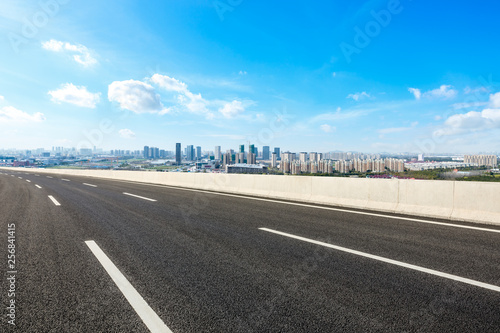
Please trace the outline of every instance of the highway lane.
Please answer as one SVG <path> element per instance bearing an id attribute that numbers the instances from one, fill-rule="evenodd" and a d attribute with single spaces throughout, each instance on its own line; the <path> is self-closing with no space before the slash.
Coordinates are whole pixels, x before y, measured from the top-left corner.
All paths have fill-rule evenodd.
<path id="1" fill-rule="evenodd" d="M 40 189 L 33 185 L 35 181 L 32 177 L 21 175 L 33 179 L 32 184 L 0 174 L 0 197 L 2 201 L 0 219 L 2 235 L 6 235 L 7 224 L 15 223 L 16 227 L 17 290 L 15 299 L 16 303 L 16 328 L 7 325 L 2 315 L 1 327 L 18 332 L 78 332 L 145 331 L 142 323 L 115 287 L 112 282 L 104 279 L 101 272 L 97 271 L 93 258 L 88 256 L 88 249 L 82 241 L 81 229 L 73 218 L 64 210 L 56 206 L 48 199 L 49 194 L 59 199 L 57 194 L 44 187 Z M 0 248 L 6 253 L 7 246 L 6 237 L 1 237 Z M 7 286 L 4 279 L 1 301 L 5 301 Z"/>
<path id="2" fill-rule="evenodd" d="M 15 211 L 29 206 L 47 224 L 26 223 L 27 227 L 18 237 L 29 239 L 34 247 L 53 247 L 52 253 L 68 251 L 67 263 L 56 262 L 61 280 L 69 279 L 74 287 L 67 296 L 57 292 L 52 304 L 66 304 L 63 312 L 33 314 L 47 302 L 40 290 L 40 301 L 29 302 L 30 316 L 43 327 L 52 327 L 72 321 L 75 326 L 98 325 L 85 312 L 95 313 L 96 304 L 103 300 L 114 306 L 101 319 L 102 331 L 148 331 L 84 244 L 86 240 L 93 239 L 124 274 L 151 307 L 174 332 L 279 331 L 395 331 L 448 331 L 496 331 L 500 323 L 498 311 L 500 293 L 287 238 L 259 230 L 265 227 L 453 274 L 498 286 L 500 277 L 499 233 L 465 229 L 299 206 L 147 185 L 71 176 L 52 177 L 16 174 L 15 177 L 0 175 L 0 184 L 11 191 L 26 191 L 21 205 L 14 199 L 2 205 L 2 215 L 10 216 L 1 223 L 16 217 Z M 46 264 L 40 251 L 32 250 L 26 258 L 35 267 Z M 57 290 L 57 286 L 49 279 L 27 289 Z M 53 276 L 47 271 L 26 274 L 26 285 L 34 284 L 32 274 Z M 80 299 L 81 312 L 69 311 L 76 305 L 67 299 Z M 50 192 L 61 204 L 60 208 L 55 206 L 46 198 Z M 103 285 L 108 292 L 96 300 Z M 27 325 L 20 314 L 19 323 Z M 2 191 L 2 200 L 9 193 Z M 38 238 L 27 238 L 36 233 Z"/>

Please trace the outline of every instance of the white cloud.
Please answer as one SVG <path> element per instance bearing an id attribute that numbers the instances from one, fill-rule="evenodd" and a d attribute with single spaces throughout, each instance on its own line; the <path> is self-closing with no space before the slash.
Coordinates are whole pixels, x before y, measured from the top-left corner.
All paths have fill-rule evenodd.
<path id="1" fill-rule="evenodd" d="M 64 47 L 64 42 L 59 41 L 55 40 L 51 40 L 44 42 L 42 42 L 42 47 L 47 50 L 55 52 L 58 52 L 63 51 Z"/>
<path id="2" fill-rule="evenodd" d="M 464 89 L 464 93 L 467 94 L 476 94 L 483 93 L 487 93 L 490 91 L 485 87 L 481 87 L 473 88 L 467 87 L 465 88 Z"/>
<path id="3" fill-rule="evenodd" d="M 467 133 L 483 131 L 500 128 L 500 109 L 485 109 L 481 112 L 473 111 L 463 114 L 456 114 L 449 117 L 445 122 L 443 126 L 435 131 L 436 136 L 463 134 Z"/>
<path id="4" fill-rule="evenodd" d="M 245 75 L 248 73 L 245 71 L 241 71 L 240 69 L 239 74 L 240 75 Z"/>
<path id="5" fill-rule="evenodd" d="M 175 92 L 179 93 L 177 99 L 180 105 L 184 106 L 187 110 L 189 112 L 201 114 L 205 114 L 209 119 L 214 117 L 213 113 L 208 110 L 207 106 L 209 103 L 199 94 L 195 94 L 190 91 L 185 83 L 178 80 L 174 78 L 164 75 L 159 74 L 155 74 L 151 77 L 151 81 L 167 91 L 171 92 Z"/>
<path id="6" fill-rule="evenodd" d="M 464 102 L 465 103 L 456 103 L 451 106 L 455 109 L 455 110 L 467 108 L 482 106 L 484 106 L 488 104 L 487 102 L 472 102 L 468 103 Z"/>
<path id="7" fill-rule="evenodd" d="M 58 41 L 53 39 L 42 43 L 42 47 L 47 50 L 54 52 L 65 52 L 71 55 L 76 62 L 84 66 L 84 67 L 88 67 L 97 64 L 97 60 L 92 56 L 89 49 L 83 45 L 79 44 L 71 44 L 67 42 Z"/>
<path id="8" fill-rule="evenodd" d="M 365 98 L 369 98 L 370 96 L 369 94 L 363 91 L 364 92 L 358 93 L 350 94 L 345 98 L 351 98 L 356 101 L 357 101 L 361 100 Z"/>
<path id="9" fill-rule="evenodd" d="M 490 107 L 495 108 L 500 108 L 500 92 L 493 94 L 490 95 Z"/>
<path id="10" fill-rule="evenodd" d="M 500 92 L 490 95 L 489 107 L 481 111 L 471 111 L 464 114 L 455 114 L 447 118 L 442 127 L 436 130 L 434 134 L 439 136 L 444 135 L 444 136 L 462 134 L 477 132 L 482 132 L 493 129 L 500 129 Z"/>
<path id="11" fill-rule="evenodd" d="M 151 82 L 152 82 L 158 85 L 162 88 L 168 91 L 180 92 L 185 94 L 188 90 L 186 84 L 174 78 L 165 75 L 155 74 L 151 77 Z"/>
<path id="12" fill-rule="evenodd" d="M 233 102 L 227 103 L 221 108 L 220 107 L 219 111 L 223 116 L 227 118 L 231 118 L 244 112 L 245 109 L 240 101 L 234 100 Z"/>
<path id="13" fill-rule="evenodd" d="M 328 133 L 330 133 L 336 130 L 336 128 L 331 126 L 331 125 L 326 124 L 322 124 L 321 126 L 320 124 L 320 128 L 323 132 Z"/>
<path id="14" fill-rule="evenodd" d="M 423 94 L 424 97 L 432 98 L 436 98 L 451 99 L 457 96 L 457 91 L 453 89 L 452 89 L 450 85 L 441 85 L 440 88 L 428 91 Z"/>
<path id="15" fill-rule="evenodd" d="M 100 93 L 93 93 L 89 92 L 85 86 L 76 86 L 71 83 L 65 83 L 60 89 L 47 92 L 49 93 L 53 102 L 58 103 L 64 102 L 76 105 L 82 107 L 91 108 L 95 108 L 96 104 L 100 102 Z"/>
<path id="16" fill-rule="evenodd" d="M 414 95 L 415 99 L 420 100 L 423 96 L 423 98 L 432 99 L 451 99 L 456 97 L 458 93 L 457 90 L 453 89 L 451 85 L 441 85 L 439 88 L 423 92 L 419 89 L 415 88 L 408 88 L 408 91 Z"/>
<path id="17" fill-rule="evenodd" d="M 14 107 L 10 106 L 7 106 L 0 108 L 0 122 L 40 122 L 45 120 L 44 114 L 37 112 L 31 115 L 23 111 L 19 110 Z"/>
<path id="18" fill-rule="evenodd" d="M 421 93 L 420 89 L 414 88 L 408 88 L 408 91 L 414 95 L 415 99 L 419 100 L 421 97 Z"/>
<path id="19" fill-rule="evenodd" d="M 123 129 L 119 130 L 119 133 L 122 138 L 134 138 L 136 136 L 134 132 L 129 129 Z"/>
<path id="20" fill-rule="evenodd" d="M 204 115 L 207 119 L 211 119 L 215 118 L 215 111 L 217 107 L 219 112 L 226 118 L 230 118 L 238 115 L 245 111 L 245 106 L 242 102 L 235 100 L 231 102 L 212 100 L 212 101 L 204 99 L 200 93 L 194 93 L 190 91 L 185 83 L 169 76 L 158 74 L 154 74 L 149 81 L 156 84 L 168 92 L 178 93 L 177 98 L 178 104 L 187 111 L 191 113 Z M 245 105 L 252 104 L 248 100 Z"/>
<path id="21" fill-rule="evenodd" d="M 108 88 L 108 97 L 109 101 L 118 102 L 121 108 L 132 111 L 138 114 L 145 113 L 159 113 L 165 111 L 161 102 L 160 97 L 152 86 L 144 82 L 133 80 L 128 80 L 124 81 L 115 81 L 110 84 Z"/>

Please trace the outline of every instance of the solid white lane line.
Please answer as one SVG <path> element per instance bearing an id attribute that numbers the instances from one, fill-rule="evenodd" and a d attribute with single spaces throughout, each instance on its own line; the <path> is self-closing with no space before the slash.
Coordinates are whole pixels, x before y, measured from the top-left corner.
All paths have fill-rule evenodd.
<path id="1" fill-rule="evenodd" d="M 35 184 L 36 187 L 40 189 L 43 187 L 40 186 Z"/>
<path id="2" fill-rule="evenodd" d="M 410 264 L 367 253 L 338 246 L 291 234 L 282 232 L 276 230 L 265 228 L 258 228 L 261 230 L 287 237 L 322 246 L 334 249 L 340 251 L 360 256 L 395 265 L 418 271 L 456 281 L 491 290 L 498 292 L 500 292 L 500 287 L 470 279 L 434 270 L 415 265 Z"/>
<path id="3" fill-rule="evenodd" d="M 35 176 L 39 176 L 39 174 L 35 174 Z"/>
<path id="4" fill-rule="evenodd" d="M 16 176 L 12 175 L 10 176 L 14 177 Z"/>
<path id="5" fill-rule="evenodd" d="M 69 182 L 71 180 L 65 179 L 60 179 L 63 181 L 68 181 Z"/>
<path id="6" fill-rule="evenodd" d="M 239 198 L 253 200 L 270 202 L 282 204 L 299 206 L 304 207 L 335 211 L 364 215 L 380 217 L 392 219 L 437 225 L 475 230 L 496 233 L 500 233 L 500 230 L 478 227 L 449 223 L 432 221 L 414 218 L 388 215 L 380 213 L 372 213 L 339 208 L 319 206 L 312 204 L 305 204 L 293 202 L 289 202 L 271 199 L 253 197 L 241 195 L 217 192 L 213 192 L 204 190 L 192 189 L 163 185 L 141 183 L 140 185 L 169 188 L 186 191 L 198 192 L 216 195 L 226 196 Z M 138 182 L 116 180 L 112 181 L 136 184 Z"/>
<path id="7" fill-rule="evenodd" d="M 85 183 L 82 184 L 84 185 L 94 187 L 98 187 L 96 185 Z"/>
<path id="8" fill-rule="evenodd" d="M 50 195 L 48 196 L 51 200 L 56 206 L 60 206 L 60 203 L 52 196 Z"/>
<path id="9" fill-rule="evenodd" d="M 32 182 L 30 180 L 26 180 L 28 182 Z"/>
<path id="10" fill-rule="evenodd" d="M 141 196 L 132 194 L 125 192 L 123 192 L 123 194 L 139 198 L 146 200 L 152 201 L 156 201 L 158 200 L 148 198 L 146 197 Z"/>
<path id="11" fill-rule="evenodd" d="M 53 178 L 54 177 L 48 176 L 45 177 L 49 178 Z"/>
<path id="12" fill-rule="evenodd" d="M 171 331 L 137 291 L 109 258 L 94 241 L 90 240 L 85 242 L 106 271 L 123 294 L 147 327 L 148 327 L 151 332 L 156 333 L 173 333 Z"/>
<path id="13" fill-rule="evenodd" d="M 22 177 L 17 177 L 20 179 L 22 179 Z"/>

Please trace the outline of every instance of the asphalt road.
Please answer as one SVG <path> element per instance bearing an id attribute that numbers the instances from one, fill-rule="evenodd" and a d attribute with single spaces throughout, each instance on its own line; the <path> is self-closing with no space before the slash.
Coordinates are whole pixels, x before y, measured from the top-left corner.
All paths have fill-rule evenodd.
<path id="1" fill-rule="evenodd" d="M 128 182 L 70 176 L 47 176 L 0 170 L 0 248 L 3 260 L 4 274 L 8 278 L 8 225 L 15 224 L 15 296 L 8 296 L 11 280 L 4 279 L 1 294 L 3 312 L 0 332 L 150 332 L 147 325 L 156 322 L 175 333 L 179 332 L 500 332 L 500 227 L 425 219 L 444 224 L 433 224 L 388 214 L 328 209 L 306 205 Z M 130 286 L 119 287 L 111 275 L 88 244 L 94 242 Z M 8 323 L 9 302 L 15 300 L 15 326 Z M 127 300 L 135 290 L 143 304 Z"/>

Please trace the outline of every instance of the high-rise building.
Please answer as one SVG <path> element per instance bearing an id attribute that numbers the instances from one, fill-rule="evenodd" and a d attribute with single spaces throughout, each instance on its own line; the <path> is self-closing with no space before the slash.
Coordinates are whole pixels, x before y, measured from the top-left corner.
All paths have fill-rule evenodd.
<path id="1" fill-rule="evenodd" d="M 464 162 L 467 163 L 473 163 L 478 165 L 479 166 L 484 166 L 495 167 L 498 165 L 497 156 L 493 155 L 464 155 Z"/>
<path id="2" fill-rule="evenodd" d="M 254 153 L 248 153 L 247 158 L 247 164 L 257 164 L 256 161 L 256 154 Z"/>
<path id="3" fill-rule="evenodd" d="M 221 160 L 221 146 L 215 146 L 214 155 L 214 159 L 217 160 Z"/>
<path id="4" fill-rule="evenodd" d="M 262 156 L 263 160 L 269 160 L 270 158 L 270 147 L 268 146 L 263 146 Z"/>
<path id="5" fill-rule="evenodd" d="M 176 163 L 177 165 L 181 165 L 181 143 L 176 143 Z"/>
<path id="6" fill-rule="evenodd" d="M 196 149 L 196 159 L 199 160 L 200 160 L 202 156 L 201 157 L 202 153 L 201 150 L 201 146 L 197 146 Z"/>
<path id="7" fill-rule="evenodd" d="M 272 157 L 271 164 L 272 168 L 278 167 L 277 166 L 277 155 L 274 151 L 272 154 Z"/>
<path id="8" fill-rule="evenodd" d="M 299 158 L 300 162 L 305 164 L 307 161 L 307 152 L 300 152 Z"/>
<path id="9" fill-rule="evenodd" d="M 240 163 L 244 163 L 244 152 L 238 152 L 240 153 L 236 153 L 235 156 L 236 157 L 235 162 L 236 164 Z"/>
<path id="10" fill-rule="evenodd" d="M 276 152 L 277 158 L 278 160 L 282 158 L 281 157 L 280 148 L 279 147 L 275 147 L 274 150 L 275 154 Z"/>
<path id="11" fill-rule="evenodd" d="M 253 153 L 255 153 L 255 148 L 254 144 L 250 144 L 249 147 L 249 149 L 248 154 Z"/>
<path id="12" fill-rule="evenodd" d="M 192 145 L 188 145 L 186 151 L 186 158 L 188 161 L 192 161 L 195 160 L 195 153 L 194 146 Z"/>
<path id="13" fill-rule="evenodd" d="M 149 148 L 148 146 L 144 146 L 143 155 L 143 156 L 145 159 L 149 158 Z"/>
<path id="14" fill-rule="evenodd" d="M 239 151 L 237 152 L 242 153 L 244 153 L 245 152 L 244 147 L 244 145 L 239 145 Z"/>
<path id="15" fill-rule="evenodd" d="M 284 152 L 282 157 L 282 160 L 286 161 L 290 161 L 291 162 L 295 160 L 296 158 L 296 154 L 294 153 L 288 152 Z"/>

